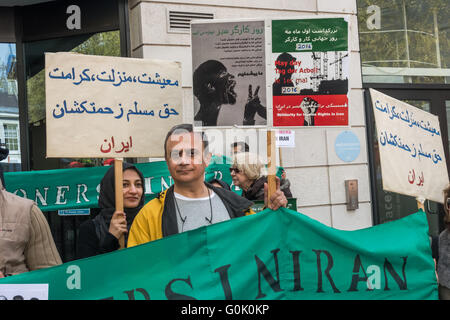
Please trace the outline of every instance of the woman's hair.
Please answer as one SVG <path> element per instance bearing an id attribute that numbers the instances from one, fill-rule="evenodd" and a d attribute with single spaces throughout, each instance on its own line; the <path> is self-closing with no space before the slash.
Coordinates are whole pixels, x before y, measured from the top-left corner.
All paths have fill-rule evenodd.
<path id="1" fill-rule="evenodd" d="M 246 152 L 241 152 L 233 156 L 233 162 L 232 167 L 239 169 L 242 173 L 246 175 L 249 180 L 255 180 L 263 176 L 267 175 L 267 171 L 264 165 L 257 154 Z"/>
<path id="2" fill-rule="evenodd" d="M 443 190 L 444 196 L 444 212 L 445 210 L 444 223 L 448 226 L 446 227 L 450 229 L 450 213 L 448 209 L 447 208 L 447 203 L 446 205 L 447 200 L 450 196 L 450 184 Z"/>

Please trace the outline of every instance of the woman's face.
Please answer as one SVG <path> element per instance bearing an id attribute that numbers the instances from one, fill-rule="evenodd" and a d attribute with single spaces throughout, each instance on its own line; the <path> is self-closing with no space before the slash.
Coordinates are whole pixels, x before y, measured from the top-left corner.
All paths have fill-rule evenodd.
<path id="1" fill-rule="evenodd" d="M 136 171 L 132 169 L 128 169 L 123 172 L 123 193 L 124 199 L 123 203 L 125 208 L 134 208 L 138 206 L 140 202 L 141 198 L 143 194 L 143 183 L 140 177 Z"/>
<path id="2" fill-rule="evenodd" d="M 252 182 L 245 174 L 235 167 L 231 167 L 230 170 L 230 174 L 232 178 L 233 184 L 237 186 L 246 191 L 250 186 Z"/>

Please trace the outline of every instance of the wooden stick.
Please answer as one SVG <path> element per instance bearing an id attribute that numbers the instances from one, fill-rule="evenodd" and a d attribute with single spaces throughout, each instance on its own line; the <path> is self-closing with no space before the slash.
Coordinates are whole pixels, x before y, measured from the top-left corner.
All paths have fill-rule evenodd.
<path id="1" fill-rule="evenodd" d="M 267 132 L 267 147 L 268 169 L 268 206 L 272 205 L 271 204 L 270 198 L 272 194 L 276 192 L 276 149 L 275 134 L 273 131 L 269 130 Z"/>
<path id="2" fill-rule="evenodd" d="M 425 212 L 424 204 L 425 203 L 418 200 L 417 201 L 417 205 L 419 210 L 421 210 Z"/>
<path id="3" fill-rule="evenodd" d="M 116 211 L 122 211 L 122 213 L 124 209 L 123 206 L 123 163 L 122 159 L 118 158 L 117 157 L 114 161 L 115 181 L 115 197 Z M 125 240 L 123 234 L 119 239 L 119 248 L 121 249 L 125 248 Z"/>
<path id="4" fill-rule="evenodd" d="M 281 147 L 277 147 L 279 154 L 279 159 L 280 167 L 283 167 L 282 160 L 282 152 Z"/>

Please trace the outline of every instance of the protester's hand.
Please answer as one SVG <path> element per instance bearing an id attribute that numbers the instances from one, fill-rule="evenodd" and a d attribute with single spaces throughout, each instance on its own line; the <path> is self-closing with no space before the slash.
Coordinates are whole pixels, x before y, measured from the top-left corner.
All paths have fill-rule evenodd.
<path id="1" fill-rule="evenodd" d="M 249 85 L 248 91 L 249 89 L 249 91 L 247 103 L 246 103 L 244 111 L 244 125 L 251 125 L 255 123 L 254 118 L 256 113 L 261 106 L 261 103 L 258 94 L 260 87 L 258 85 L 254 93 L 253 94 L 252 85 Z"/>
<path id="2" fill-rule="evenodd" d="M 4 278 L 5 277 L 3 273 L 0 271 L 0 278 Z"/>
<path id="3" fill-rule="evenodd" d="M 270 206 L 268 203 L 268 183 L 264 183 L 264 202 L 266 207 L 270 209 L 275 210 L 279 209 L 281 207 L 286 207 L 288 202 L 287 203 L 287 199 L 282 191 L 281 192 L 280 185 L 280 180 L 277 176 L 276 179 L 276 191 L 271 195 L 270 200 Z"/>
<path id="4" fill-rule="evenodd" d="M 128 232 L 127 227 L 126 216 L 124 212 L 116 211 L 113 215 L 111 219 L 109 230 L 109 231 L 112 235 L 118 239 L 122 236 L 123 233 L 127 233 Z"/>

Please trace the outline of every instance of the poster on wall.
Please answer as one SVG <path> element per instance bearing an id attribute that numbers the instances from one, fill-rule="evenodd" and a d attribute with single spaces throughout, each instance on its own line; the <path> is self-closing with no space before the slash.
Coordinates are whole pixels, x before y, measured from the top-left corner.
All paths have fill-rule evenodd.
<path id="1" fill-rule="evenodd" d="M 47 157 L 65 157 L 69 158 L 90 157 L 110 158 L 115 157 L 158 157 L 164 155 L 163 142 L 167 131 L 173 126 L 182 122 L 181 66 L 179 62 L 158 60 L 86 55 L 62 52 L 60 53 L 45 53 L 45 65 L 47 152 Z"/>
<path id="2" fill-rule="evenodd" d="M 348 37 L 348 23 L 347 18 L 307 18 L 309 19 L 272 20 L 272 43 L 271 62 L 273 105 L 273 127 L 293 126 L 297 127 L 308 126 L 347 126 L 349 122 L 348 105 L 349 60 Z"/>
<path id="3" fill-rule="evenodd" d="M 265 50 L 265 21 L 233 21 L 235 22 L 191 23 L 194 109 L 194 126 L 210 126 L 258 125 L 265 126 L 267 122 Z"/>
<path id="4" fill-rule="evenodd" d="M 370 91 L 377 130 L 378 148 L 379 149 L 383 186 L 384 190 L 416 197 L 419 200 L 431 200 L 443 203 L 443 190 L 449 183 L 445 156 L 440 128 L 439 120 L 437 116 L 372 89 Z"/>

